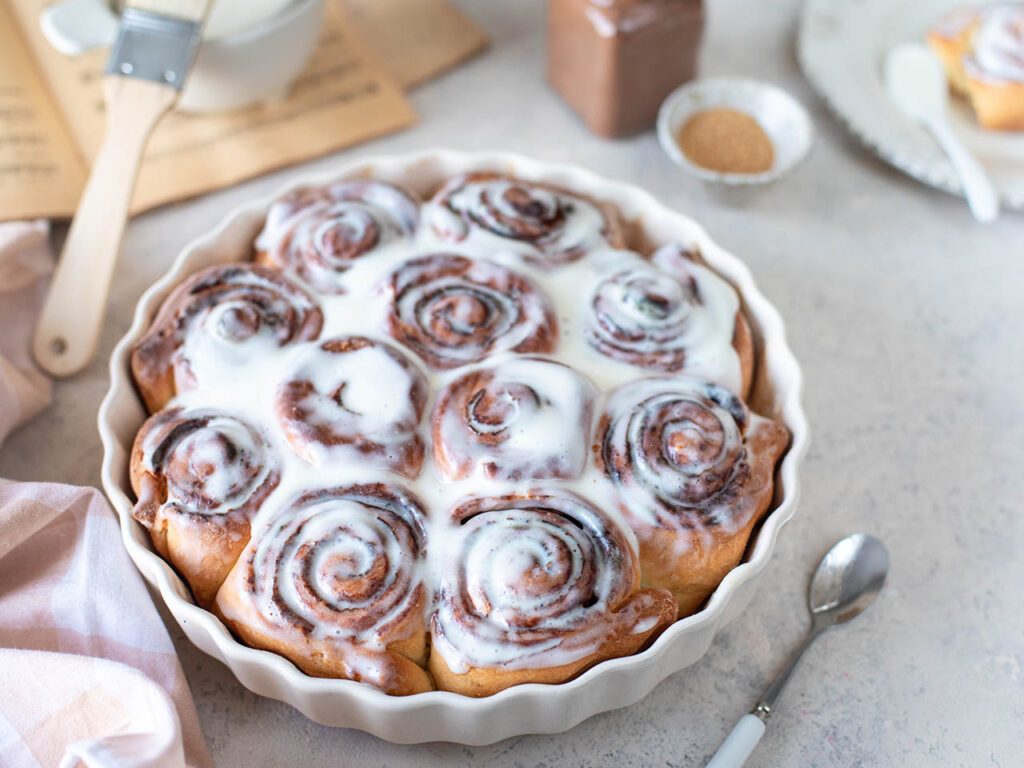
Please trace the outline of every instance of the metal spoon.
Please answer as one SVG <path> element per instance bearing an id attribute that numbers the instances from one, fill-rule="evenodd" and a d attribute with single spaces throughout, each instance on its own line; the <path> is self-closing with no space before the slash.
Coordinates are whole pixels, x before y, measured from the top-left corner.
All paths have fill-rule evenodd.
<path id="1" fill-rule="evenodd" d="M 842 539 L 831 548 L 819 564 L 810 585 L 808 601 L 813 625 L 799 648 L 792 656 L 787 666 L 768 689 L 751 712 L 741 718 L 708 764 L 706 768 L 741 768 L 764 733 L 767 720 L 772 713 L 775 703 L 806 651 L 817 637 L 828 628 L 849 621 L 865 610 L 873 601 L 883 586 L 889 566 L 888 551 L 879 540 L 867 534 L 857 533 Z"/>
<path id="2" fill-rule="evenodd" d="M 903 44 L 890 51 L 885 59 L 884 78 L 889 97 L 907 116 L 926 127 L 950 160 L 963 185 L 968 204 L 976 219 L 982 222 L 991 222 L 999 215 L 999 201 L 995 189 L 986 171 L 951 129 L 947 117 L 947 82 L 942 63 L 925 46 L 918 44 Z"/>

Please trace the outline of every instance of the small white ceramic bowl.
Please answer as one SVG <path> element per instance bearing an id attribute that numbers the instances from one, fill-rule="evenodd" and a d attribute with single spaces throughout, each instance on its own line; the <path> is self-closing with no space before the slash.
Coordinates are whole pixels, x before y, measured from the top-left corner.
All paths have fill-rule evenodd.
<path id="1" fill-rule="evenodd" d="M 733 185 L 756 185 L 771 182 L 786 174 L 805 157 L 812 143 L 813 129 L 809 115 L 802 105 L 782 89 L 770 84 L 750 79 L 714 78 L 693 81 L 678 88 L 669 95 L 660 108 L 657 126 L 658 139 L 663 149 L 676 164 L 691 174 L 705 181 Z M 771 170 L 756 174 L 728 173 L 706 169 L 690 161 L 678 146 L 677 137 L 680 129 L 692 115 L 707 109 L 721 107 L 736 109 L 753 117 L 767 134 L 774 147 L 774 161 Z"/>
<path id="2" fill-rule="evenodd" d="M 244 686 L 259 694 L 286 701 L 312 719 L 328 725 L 362 729 L 390 741 L 409 743 L 442 740 L 482 746 L 525 733 L 559 733 L 594 715 L 639 701 L 666 677 L 696 662 L 707 650 L 716 632 L 750 603 L 756 585 L 773 552 L 780 528 L 794 515 L 799 495 L 798 468 L 808 444 L 808 428 L 800 401 L 802 382 L 800 369 L 787 344 L 781 317 L 754 285 L 750 272 L 741 261 L 716 245 L 699 225 L 636 187 L 606 180 L 574 166 L 548 164 L 509 154 L 469 154 L 447 151 L 432 151 L 406 155 L 371 158 L 344 165 L 331 175 L 297 178 L 288 187 L 329 183 L 339 178 L 371 177 L 404 185 L 426 197 L 452 176 L 473 171 L 496 171 L 563 186 L 616 206 L 644 242 L 656 244 L 674 241 L 695 243 L 706 262 L 738 289 L 754 333 L 758 362 L 751 405 L 759 412 L 781 420 L 791 432 L 792 442 L 778 469 L 773 509 L 753 537 L 744 561 L 726 576 L 703 610 L 672 625 L 649 648 L 635 655 L 602 662 L 572 681 L 558 685 L 523 684 L 478 700 L 448 692 L 431 692 L 398 698 L 356 681 L 308 677 L 280 655 L 240 644 L 214 615 L 198 607 L 174 570 L 153 551 L 146 531 L 133 519 L 128 467 L 131 444 L 146 415 L 130 378 L 130 350 L 147 329 L 162 300 L 187 276 L 209 265 L 251 259 L 253 240 L 261 228 L 270 202 L 286 190 L 234 209 L 215 230 L 188 244 L 168 273 L 140 297 L 131 327 L 115 348 L 110 362 L 111 384 L 97 417 L 104 450 L 102 476 L 104 488 L 119 516 L 124 543 L 135 564 L 159 594 L 191 642 L 229 667 Z"/>
<path id="3" fill-rule="evenodd" d="M 300 74 L 313 52 L 323 22 L 324 0 L 262 0 L 272 14 L 236 30 L 218 34 L 217 26 L 227 28 L 225 20 L 211 19 L 213 35 L 204 37 L 176 108 L 188 112 L 226 111 L 283 98 L 294 79 Z M 116 37 L 119 19 L 108 0 L 60 0 L 44 8 L 40 18 L 41 31 L 50 44 L 66 55 L 76 56 L 98 47 L 110 45 Z"/>

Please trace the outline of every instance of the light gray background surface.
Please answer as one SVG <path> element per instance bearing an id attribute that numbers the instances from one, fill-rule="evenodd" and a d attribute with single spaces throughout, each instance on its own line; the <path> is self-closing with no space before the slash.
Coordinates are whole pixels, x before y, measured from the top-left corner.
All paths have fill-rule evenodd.
<path id="1" fill-rule="evenodd" d="M 544 10 L 542 2 L 461 2 L 494 38 L 487 54 L 411 96 L 422 122 L 413 129 L 323 160 L 137 218 L 129 226 L 99 357 L 86 374 L 58 386 L 54 406 L 0 449 L 0 476 L 99 485 L 100 449 L 94 414 L 107 385 L 106 356 L 127 327 L 137 298 L 192 237 L 211 228 L 235 205 L 277 188 L 288 176 L 365 154 L 435 147 L 514 150 L 545 159 L 575 162 L 607 176 L 636 183 L 702 223 L 720 244 L 743 258 L 788 323 L 790 340 L 806 372 L 806 404 L 814 440 L 802 472 L 805 494 L 795 519 L 785 528 L 755 604 L 721 634 L 703 661 L 663 682 L 643 703 L 593 718 L 564 735 L 518 738 L 479 750 L 452 745 L 394 746 L 362 733 L 319 727 L 286 705 L 251 695 L 218 663 L 198 652 L 171 626 L 217 765 L 434 766 L 485 764 L 504 766 L 702 766 L 739 715 L 748 709 L 808 626 L 804 605 L 807 574 L 835 538 L 859 530 L 874 532 L 890 546 L 893 568 L 881 601 L 856 622 L 821 639 L 788 689 L 750 766 L 1020 766 L 1024 759 L 1024 215 L 1011 213 L 989 228 L 974 224 L 962 202 L 902 177 L 857 145 L 825 111 L 800 74 L 793 50 L 798 1 L 713 0 L 703 59 L 703 73 L 756 76 L 782 85 L 809 107 L 819 132 L 811 156 L 791 177 L 741 200 L 723 200 L 670 166 L 652 134 L 613 143 L 591 137 L 543 82 Z"/>

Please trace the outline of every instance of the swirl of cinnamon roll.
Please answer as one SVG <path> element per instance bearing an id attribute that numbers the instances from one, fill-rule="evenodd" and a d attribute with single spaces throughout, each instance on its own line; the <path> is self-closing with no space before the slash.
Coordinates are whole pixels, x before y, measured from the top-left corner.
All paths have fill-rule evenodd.
<path id="1" fill-rule="evenodd" d="M 309 349 L 300 365 L 278 389 L 275 404 L 278 421 L 290 445 L 297 455 L 314 465 L 353 458 L 365 463 L 394 471 L 411 478 L 420 474 L 425 447 L 417 431 L 427 398 L 427 382 L 421 371 L 403 354 L 392 346 L 363 337 L 354 336 L 331 339 Z"/>
<path id="2" fill-rule="evenodd" d="M 256 240 L 257 262 L 295 273 L 315 289 L 324 293 L 344 293 L 342 277 L 354 261 L 382 246 L 415 233 L 419 214 L 419 204 L 411 194 L 391 184 L 373 181 L 345 181 L 321 188 L 302 188 L 289 193 L 270 207 L 264 228 Z"/>
<path id="3" fill-rule="evenodd" d="M 426 660 L 425 587 L 420 577 L 426 550 L 423 509 L 416 498 L 402 489 L 378 482 L 305 492 L 276 512 L 252 539 L 217 595 L 217 608 L 231 628 L 251 645 L 281 653 L 308 674 L 367 682 L 387 692 L 402 696 L 433 688 L 421 665 Z"/>
<path id="4" fill-rule="evenodd" d="M 492 366 L 471 371 L 452 382 L 440 394 L 433 413 L 433 447 L 435 461 L 446 480 L 460 480 L 474 475 L 489 479 L 510 480 L 549 478 L 571 479 L 580 476 L 586 461 L 594 393 L 594 385 L 566 365 L 538 358 L 514 357 Z"/>
<path id="5" fill-rule="evenodd" d="M 964 62 L 968 75 L 991 81 L 1024 83 L 1024 6 L 1019 3 L 992 4 L 979 10 L 975 29 L 969 43 L 969 52 Z"/>
<path id="6" fill-rule="evenodd" d="M 596 286 L 592 294 L 584 333 L 589 344 L 603 355 L 635 366 L 658 371 L 681 371 L 707 377 L 739 391 L 745 391 L 752 373 L 753 347 L 749 330 L 741 314 L 738 296 L 729 284 L 710 270 L 695 262 L 688 252 L 673 244 L 657 250 L 650 263 L 635 254 L 625 253 L 610 264 L 611 270 Z"/>
<path id="7" fill-rule="evenodd" d="M 495 263 L 449 254 L 432 254 L 407 261 L 391 274 L 388 285 L 391 295 L 387 329 L 394 338 L 414 351 L 433 369 L 448 369 L 479 361 L 492 354 L 509 351 L 542 353 L 554 350 L 558 339 L 557 319 L 548 299 L 532 281 Z"/>
<path id="8" fill-rule="evenodd" d="M 138 501 L 132 515 L 148 529 L 155 548 L 178 569 L 189 583 L 199 603 L 208 604 L 248 540 L 251 519 L 280 481 L 278 463 L 261 432 L 236 417 L 211 411 L 174 408 L 153 415 L 139 431 L 132 451 L 130 476 Z"/>
<path id="9" fill-rule="evenodd" d="M 625 244 L 621 225 L 616 214 L 606 207 L 584 197 L 553 186 L 521 180 L 493 173 L 475 173 L 450 180 L 434 197 L 428 212 L 433 229 L 441 239 L 453 243 L 484 237 L 481 241 L 507 247 L 535 265 L 550 268 L 574 261 L 592 249 L 606 247 L 621 247 Z"/>
<path id="10" fill-rule="evenodd" d="M 196 388 L 206 379 L 216 379 L 218 373 L 244 364 L 268 350 L 319 336 L 323 320 L 321 310 L 303 290 L 275 271 L 253 265 L 226 265 L 211 267 L 193 275 L 172 292 L 164 302 L 151 327 L 132 351 L 131 368 L 137 386 L 150 412 L 157 412 L 178 392 Z"/>
<path id="11" fill-rule="evenodd" d="M 684 376 L 644 379 L 626 385 L 612 393 L 598 427 L 597 462 L 619 491 L 622 509 L 640 542 L 645 584 L 666 587 L 676 595 L 683 616 L 695 609 L 742 556 L 753 527 L 767 509 L 772 497 L 774 467 L 789 441 L 784 427 L 751 413 L 743 401 L 723 387 L 703 379 Z"/>
<path id="12" fill-rule="evenodd" d="M 429 667 L 439 688 L 481 697 L 523 682 L 561 683 L 601 660 L 633 653 L 676 616 L 676 602 L 663 590 L 640 590 L 637 555 L 625 533 L 607 515 L 581 497 L 565 491 L 530 491 L 499 497 L 471 497 L 453 511 L 452 556 L 445 560 L 439 588 L 437 609 L 431 620 L 432 647 Z"/>

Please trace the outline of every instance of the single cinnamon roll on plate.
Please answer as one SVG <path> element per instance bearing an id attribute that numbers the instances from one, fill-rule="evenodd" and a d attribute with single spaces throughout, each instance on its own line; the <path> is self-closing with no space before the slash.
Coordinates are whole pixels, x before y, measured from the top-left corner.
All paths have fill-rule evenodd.
<path id="1" fill-rule="evenodd" d="M 473 370 L 450 383 L 439 395 L 432 418 L 434 461 L 446 480 L 460 480 L 470 477 L 511 481 L 548 478 L 573 479 L 581 474 L 586 463 L 595 389 L 591 382 L 564 364 L 539 358 L 512 357 L 494 365 Z"/>
<path id="2" fill-rule="evenodd" d="M 315 465 L 329 464 L 332 460 L 361 462 L 364 466 L 388 469 L 411 478 L 419 474 L 424 458 L 424 446 L 417 430 L 424 411 L 427 395 L 427 380 L 413 362 L 393 346 L 363 337 L 353 336 L 331 339 L 307 350 L 300 364 L 278 388 L 275 405 L 278 422 L 289 444 L 298 456 Z"/>
<path id="3" fill-rule="evenodd" d="M 452 179 L 435 194 L 426 214 L 436 234 L 445 242 L 456 243 L 477 241 L 511 249 L 536 267 L 551 268 L 577 260 L 591 250 L 604 247 L 624 247 L 625 239 L 617 213 L 609 208 L 583 196 L 551 185 L 527 181 L 494 173 L 474 173 Z"/>
<path id="4" fill-rule="evenodd" d="M 224 620 L 247 644 L 281 654 L 309 675 L 362 681 L 394 695 L 408 695 L 433 689 L 430 678 L 421 666 L 427 657 L 425 613 L 428 597 L 421 573 L 427 547 L 423 510 L 417 498 L 395 486 L 371 483 L 305 492 L 285 505 L 256 533 L 217 594 L 216 608 Z"/>
<path id="5" fill-rule="evenodd" d="M 681 617 L 694 612 L 717 587 L 726 574 L 740 562 L 753 529 L 771 504 L 775 466 L 789 442 L 785 427 L 752 413 L 738 396 L 707 380 L 679 376 L 642 379 L 613 391 L 598 425 L 597 462 L 619 491 L 620 508 L 638 537 L 644 585 L 668 588 L 677 598 Z"/>
<path id="6" fill-rule="evenodd" d="M 992 2 L 984 4 L 959 7 L 940 18 L 927 33 L 928 46 L 943 60 L 951 87 L 957 92 L 967 97 L 982 127 L 992 130 L 1016 131 L 1024 130 L 1024 2 Z"/>
<path id="7" fill-rule="evenodd" d="M 391 336 L 411 349 L 431 368 L 448 369 L 475 362 L 500 352 L 544 353 L 553 351 L 558 341 L 557 319 L 549 300 L 530 279 L 495 263 L 452 254 L 434 254 L 408 260 L 392 273 L 387 285 L 391 301 L 387 324 Z"/>
<path id="8" fill-rule="evenodd" d="M 582 497 L 555 488 L 495 497 L 470 497 L 454 509 L 451 554 L 444 561 L 431 628 L 430 670 L 439 689 L 483 697 L 522 683 L 557 683 L 567 681 L 600 661 L 636 652 L 675 618 L 678 606 L 669 592 L 659 589 L 640 589 L 640 565 L 629 536 L 607 515 Z"/>
<path id="9" fill-rule="evenodd" d="M 228 369 L 259 357 L 268 350 L 315 338 L 319 335 L 323 321 L 322 311 L 307 293 L 282 275 L 264 267 L 242 264 L 230 264 L 210 267 L 194 274 L 175 289 L 163 303 L 149 330 L 134 347 L 131 354 L 131 368 L 135 383 L 150 412 L 159 411 L 176 393 L 201 386 L 205 374 L 211 381 Z"/>
<path id="10" fill-rule="evenodd" d="M 607 357 L 653 371 L 672 372 L 680 371 L 711 378 L 746 396 L 751 386 L 754 364 L 754 346 L 749 324 L 743 315 L 737 293 L 725 280 L 701 264 L 689 249 L 670 243 L 658 249 L 649 261 L 633 253 L 607 254 L 602 278 L 594 286 L 587 310 L 584 334 L 590 346 Z"/>
<path id="11" fill-rule="evenodd" d="M 249 539 L 251 520 L 280 481 L 279 465 L 261 430 L 234 416 L 203 409 L 189 410 L 174 407 L 149 418 L 138 433 L 131 453 L 130 480 L 138 500 L 132 515 L 147 528 L 156 549 L 183 575 L 200 605 L 208 605 Z"/>
<path id="12" fill-rule="evenodd" d="M 344 274 L 356 260 L 392 242 L 413 235 L 416 231 L 419 215 L 419 203 L 411 193 L 393 185 L 377 181 L 343 181 L 324 187 L 306 187 L 295 190 L 275 202 L 268 212 L 265 225 L 256 241 L 256 261 L 297 275 L 317 291 L 332 294 L 344 292 Z"/>

